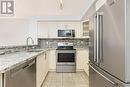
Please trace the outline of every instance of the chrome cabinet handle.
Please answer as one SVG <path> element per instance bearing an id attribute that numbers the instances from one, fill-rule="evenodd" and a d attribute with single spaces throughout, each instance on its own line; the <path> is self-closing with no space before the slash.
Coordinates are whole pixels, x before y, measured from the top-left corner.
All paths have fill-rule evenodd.
<path id="1" fill-rule="evenodd" d="M 105 76 L 97 70 L 91 65 L 89 64 L 90 67 L 97 73 L 109 82 L 115 86 L 119 84 L 117 83 L 116 83 Z"/>

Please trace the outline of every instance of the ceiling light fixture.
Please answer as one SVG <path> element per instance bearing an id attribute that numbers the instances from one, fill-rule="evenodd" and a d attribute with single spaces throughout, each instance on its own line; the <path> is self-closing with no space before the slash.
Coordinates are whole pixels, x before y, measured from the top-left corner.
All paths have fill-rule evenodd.
<path id="1" fill-rule="evenodd" d="M 60 0 L 60 9 L 63 10 L 63 0 Z"/>

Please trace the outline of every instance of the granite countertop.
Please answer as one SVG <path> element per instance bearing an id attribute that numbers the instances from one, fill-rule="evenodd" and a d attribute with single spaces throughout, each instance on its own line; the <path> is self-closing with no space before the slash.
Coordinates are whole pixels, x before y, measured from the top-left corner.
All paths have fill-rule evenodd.
<path id="1" fill-rule="evenodd" d="M 0 73 L 4 73 L 20 65 L 21 64 L 22 64 L 32 59 L 33 59 L 39 55 L 47 51 L 48 50 L 50 49 L 43 49 L 39 52 L 25 52 L 27 51 L 23 52 L 20 52 L 3 55 L 0 55 Z"/>
<path id="2" fill-rule="evenodd" d="M 42 51 L 38 52 L 25 52 L 27 51 L 13 53 L 4 55 L 0 55 L 0 73 L 4 73 L 22 64 L 30 60 L 35 58 L 39 55 L 49 50 L 57 50 L 54 48 L 48 48 L 44 49 L 39 49 Z M 84 49 L 77 48 L 76 49 L 82 50 Z"/>

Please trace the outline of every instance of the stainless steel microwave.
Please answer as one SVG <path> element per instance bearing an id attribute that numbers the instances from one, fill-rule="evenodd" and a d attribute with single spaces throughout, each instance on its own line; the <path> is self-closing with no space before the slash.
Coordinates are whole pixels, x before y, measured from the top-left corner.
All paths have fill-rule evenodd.
<path id="1" fill-rule="evenodd" d="M 58 37 L 75 37 L 75 30 L 71 30 L 73 29 L 69 30 L 58 30 Z"/>

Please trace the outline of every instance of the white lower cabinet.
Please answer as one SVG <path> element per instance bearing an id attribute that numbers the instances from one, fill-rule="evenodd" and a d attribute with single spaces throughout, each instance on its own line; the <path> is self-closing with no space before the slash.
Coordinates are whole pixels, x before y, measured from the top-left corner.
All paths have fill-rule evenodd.
<path id="1" fill-rule="evenodd" d="M 76 59 L 77 57 L 77 64 L 76 62 L 77 66 L 77 69 L 76 67 L 77 71 L 82 70 L 84 70 L 87 74 L 88 76 L 89 74 L 89 68 L 87 64 L 88 64 L 89 61 L 88 54 L 89 56 L 88 52 L 89 54 L 88 49 L 77 49 L 76 55 L 77 55 Z"/>
<path id="2" fill-rule="evenodd" d="M 50 50 L 49 53 L 49 70 L 51 71 L 55 71 L 56 69 L 56 50 Z"/>
<path id="3" fill-rule="evenodd" d="M 51 49 L 47 51 L 38 56 L 37 55 L 37 59 L 36 64 L 37 64 L 36 69 L 36 82 L 37 86 L 35 87 L 40 87 L 42 84 L 44 80 L 45 79 L 48 72 L 49 71 L 56 71 L 56 59 L 57 59 L 56 55 L 56 51 L 55 49 Z M 76 56 L 76 65 L 77 63 L 76 67 L 77 71 L 80 70 L 84 70 L 89 76 L 89 68 L 87 64 L 88 62 L 88 49 L 77 49 Z"/>
<path id="4" fill-rule="evenodd" d="M 48 55 L 48 51 L 38 56 L 36 62 L 37 66 L 36 64 L 36 87 L 40 87 L 42 84 L 48 72 L 48 57 L 47 59 Z"/>
<path id="5" fill-rule="evenodd" d="M 3 87 L 3 83 L 2 74 L 0 74 L 0 87 Z"/>

